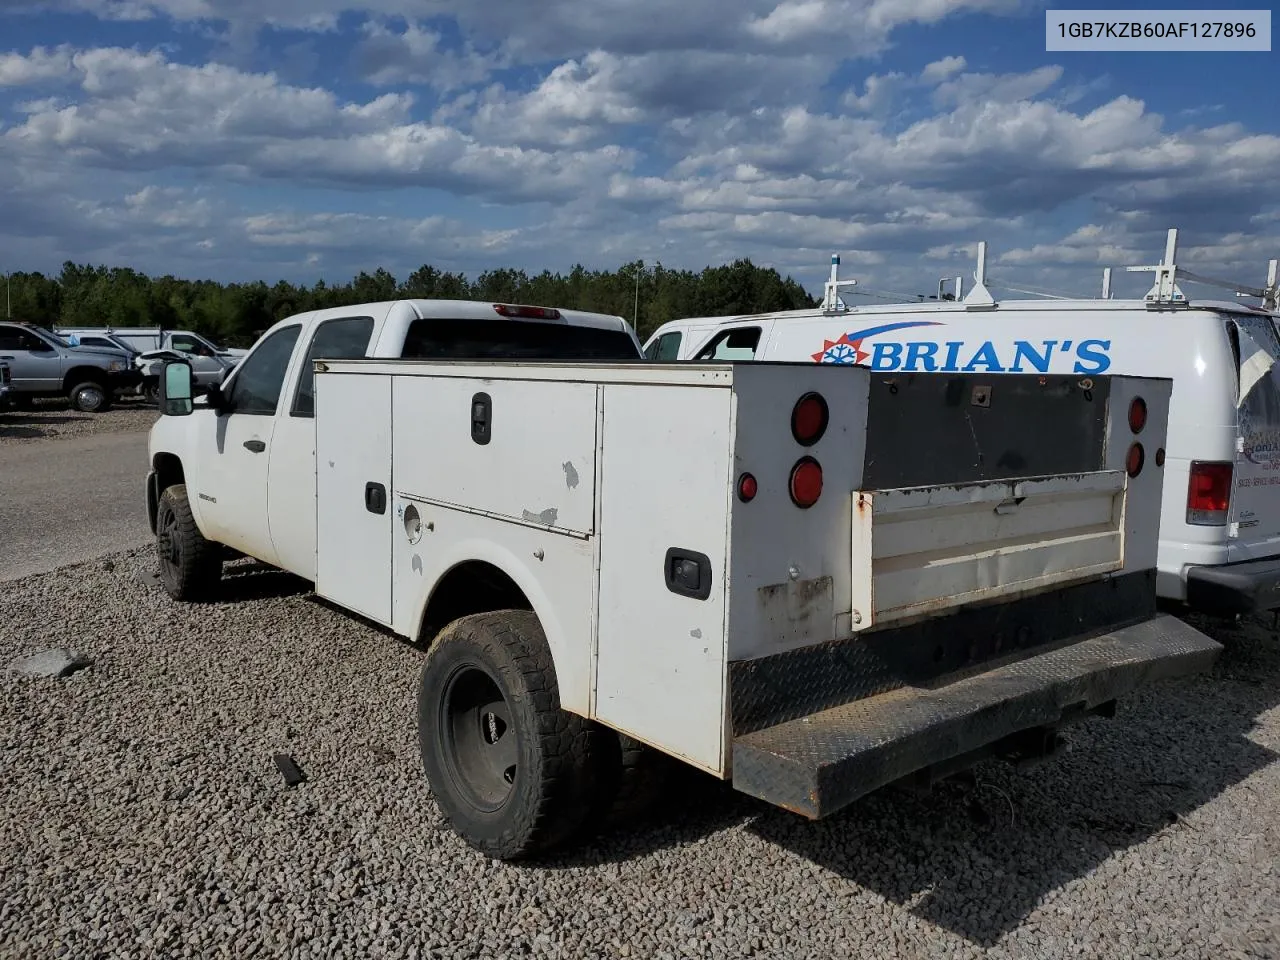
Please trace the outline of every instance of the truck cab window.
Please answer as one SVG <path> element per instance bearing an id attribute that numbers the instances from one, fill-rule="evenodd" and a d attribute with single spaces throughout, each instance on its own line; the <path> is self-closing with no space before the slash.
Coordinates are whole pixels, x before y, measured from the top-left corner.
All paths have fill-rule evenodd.
<path id="1" fill-rule="evenodd" d="M 678 359 L 679 351 L 682 335 L 678 330 L 660 336 L 646 351 L 647 359 L 658 362 L 672 362 Z"/>
<path id="2" fill-rule="evenodd" d="M 270 335 L 239 365 L 228 389 L 227 399 L 232 413 L 270 416 L 275 414 L 290 359 L 302 327 L 295 324 L 280 329 Z"/>
<path id="3" fill-rule="evenodd" d="M 748 361 L 754 359 L 761 335 L 761 327 L 740 327 L 723 331 L 711 340 L 697 355 L 695 359 L 717 361 Z"/>
<path id="4" fill-rule="evenodd" d="M 523 320 L 428 318 L 413 320 L 406 335 L 402 352 L 404 358 L 455 360 L 514 359 L 571 362 L 639 361 L 643 358 L 630 336 L 621 330 Z"/>
<path id="5" fill-rule="evenodd" d="M 318 325 L 305 359 L 291 411 L 291 417 L 314 417 L 314 360 L 319 359 L 358 359 L 366 355 L 373 329 L 374 320 L 368 316 L 327 320 Z"/>
<path id="6" fill-rule="evenodd" d="M 172 347 L 178 351 L 204 357 L 211 357 L 215 353 L 204 343 L 191 336 L 175 336 L 171 338 Z"/>
<path id="7" fill-rule="evenodd" d="M 38 337 L 18 327 L 0 326 L 0 350 L 33 351 L 48 351 L 52 349 L 50 345 Z"/>

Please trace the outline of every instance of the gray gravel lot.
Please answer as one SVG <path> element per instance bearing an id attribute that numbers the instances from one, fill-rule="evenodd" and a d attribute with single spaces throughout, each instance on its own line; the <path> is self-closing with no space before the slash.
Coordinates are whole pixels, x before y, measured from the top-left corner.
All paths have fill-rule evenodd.
<path id="1" fill-rule="evenodd" d="M 65 404 L 49 402 L 30 412 L 0 411 L 0 581 L 47 571 L 146 543 L 151 539 L 145 509 L 146 431 L 157 416 L 155 407 L 134 406 L 92 416 L 68 411 Z"/>
<path id="2" fill-rule="evenodd" d="M 71 409 L 64 400 L 37 400 L 30 411 L 0 410 L 0 449 L 11 444 L 51 439 L 103 434 L 136 433 L 148 431 L 159 415 L 155 405 L 136 400 L 120 400 L 107 412 L 96 414 L 81 413 Z"/>
<path id="3" fill-rule="evenodd" d="M 1214 632 L 1230 646 L 1212 675 L 1158 685 L 1123 704 L 1115 720 L 1091 720 L 1070 732 L 1070 753 L 1025 775 L 996 764 L 979 767 L 976 784 L 950 783 L 926 799 L 883 793 L 824 823 L 810 824 L 696 777 L 669 798 L 653 822 L 604 837 L 550 865 L 517 867 L 493 863 L 467 849 L 442 823 L 419 771 L 413 716 L 419 651 L 327 608 L 287 576 L 246 568 L 227 584 L 228 601 L 201 608 L 177 606 L 138 578 L 153 562 L 146 549 L 13 582 L 0 590 L 0 670 L 19 656 L 56 646 L 89 653 L 96 665 L 60 680 L 0 675 L 0 951 L 3 958 L 176 956 L 295 957 L 1213 957 L 1280 957 L 1280 640 L 1261 625 Z M 288 789 L 270 759 L 277 750 L 294 755 L 309 781 Z"/>

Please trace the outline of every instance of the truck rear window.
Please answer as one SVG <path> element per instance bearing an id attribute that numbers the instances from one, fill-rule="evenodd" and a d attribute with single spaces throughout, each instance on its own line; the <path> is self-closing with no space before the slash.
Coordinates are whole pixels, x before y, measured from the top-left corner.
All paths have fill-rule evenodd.
<path id="1" fill-rule="evenodd" d="M 567 324 L 517 320 L 459 319 L 428 318 L 413 321 L 407 332 L 402 352 L 403 358 L 456 360 L 517 359 L 567 362 L 640 361 L 642 357 L 632 339 L 622 331 Z"/>

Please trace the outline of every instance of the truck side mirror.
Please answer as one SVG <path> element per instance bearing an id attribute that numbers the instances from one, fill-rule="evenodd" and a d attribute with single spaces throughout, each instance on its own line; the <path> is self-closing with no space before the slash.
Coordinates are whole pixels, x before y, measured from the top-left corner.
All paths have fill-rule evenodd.
<path id="1" fill-rule="evenodd" d="M 185 416 L 193 413 L 193 381 L 191 366 L 184 361 L 163 361 L 158 377 L 159 397 L 159 405 L 162 415 L 171 416 Z"/>

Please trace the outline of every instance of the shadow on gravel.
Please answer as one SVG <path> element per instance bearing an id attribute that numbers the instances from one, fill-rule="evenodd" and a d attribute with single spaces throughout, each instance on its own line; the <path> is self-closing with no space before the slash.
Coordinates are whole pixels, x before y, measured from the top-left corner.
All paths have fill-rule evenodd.
<path id="1" fill-rule="evenodd" d="M 979 765 L 968 789 L 961 780 L 947 781 L 926 797 L 882 790 L 829 820 L 813 823 L 770 807 L 750 824 L 750 830 L 981 946 L 990 946 L 1018 926 L 1047 894 L 1087 874 L 1110 857 L 1165 830 L 1194 830 L 1194 811 L 1278 758 L 1277 754 L 1247 739 L 1257 716 L 1280 703 L 1280 644 L 1270 632 L 1256 627 L 1235 638 L 1230 630 L 1198 623 L 1227 646 L 1211 674 L 1155 684 L 1123 702 L 1114 720 L 1093 719 L 1066 731 L 1071 752 L 1023 775 L 996 761 Z"/>
<path id="2" fill-rule="evenodd" d="M 300 595 L 311 591 L 312 586 L 308 581 L 274 567 L 256 562 L 237 561 L 226 566 L 219 590 L 214 598 L 209 602 L 215 605 L 241 603 L 247 601 Z"/>
<path id="3" fill-rule="evenodd" d="M 47 426 L 77 422 L 84 419 L 88 415 L 63 415 L 43 416 L 26 412 L 16 413 L 9 411 L 0 411 L 0 439 L 36 439 L 51 436 L 54 432 L 47 429 Z"/>

